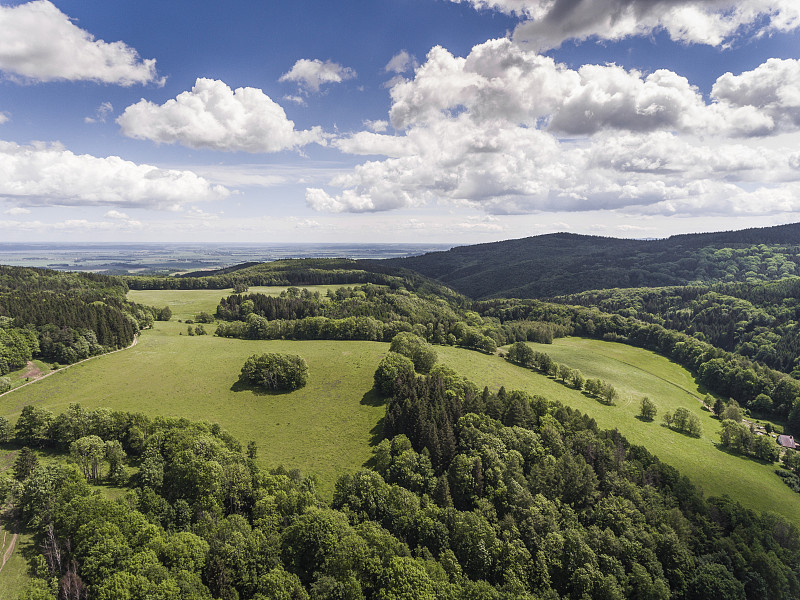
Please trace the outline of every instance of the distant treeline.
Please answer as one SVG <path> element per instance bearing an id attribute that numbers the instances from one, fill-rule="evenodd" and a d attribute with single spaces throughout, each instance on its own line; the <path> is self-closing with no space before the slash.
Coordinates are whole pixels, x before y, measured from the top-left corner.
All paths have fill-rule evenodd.
<path id="1" fill-rule="evenodd" d="M 280 260 L 266 263 L 247 263 L 214 271 L 198 272 L 175 276 L 129 276 L 121 278 L 130 289 L 227 289 L 239 286 L 286 286 L 340 284 L 362 284 L 369 283 L 387 285 L 398 285 L 398 278 L 387 273 L 361 269 L 356 261 L 348 259 L 311 259 Z"/>
<path id="2" fill-rule="evenodd" d="M 473 299 L 509 297 L 528 298 L 545 298 L 597 289 L 668 286 L 736 282 L 771 281 L 800 274 L 800 223 L 783 226 L 734 232 L 675 236 L 661 240 L 630 240 L 560 233 L 454 248 L 445 252 L 436 252 L 414 257 L 381 261 L 390 266 L 412 269 L 447 285 Z"/>
<path id="3" fill-rule="evenodd" d="M 781 371 L 800 373 L 800 277 L 791 277 L 773 282 L 732 283 L 709 286 L 693 286 L 597 290 L 557 298 L 556 301 L 568 304 L 596 307 L 603 311 L 633 317 L 692 335 L 725 350 L 737 353 Z"/>
<path id="4" fill-rule="evenodd" d="M 0 375 L 23 367 L 28 360 L 38 357 L 66 364 L 111 350 L 128 346 L 141 328 L 149 326 L 155 319 L 164 317 L 163 311 L 129 302 L 125 298 L 127 288 L 116 278 L 92 274 L 59 272 L 42 269 L 0 266 Z"/>

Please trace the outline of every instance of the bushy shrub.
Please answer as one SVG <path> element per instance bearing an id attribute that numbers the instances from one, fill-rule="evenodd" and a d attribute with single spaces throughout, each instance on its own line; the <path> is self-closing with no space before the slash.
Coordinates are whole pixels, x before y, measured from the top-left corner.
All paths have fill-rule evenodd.
<path id="1" fill-rule="evenodd" d="M 281 353 L 268 353 L 260 355 L 253 355 L 247 359 L 241 371 L 241 379 L 255 385 L 271 390 L 291 391 L 305 386 L 308 378 L 308 368 L 304 359 L 300 356 Z"/>
<path id="2" fill-rule="evenodd" d="M 397 382 L 413 378 L 415 374 L 414 364 L 410 358 L 395 352 L 390 352 L 381 361 L 374 375 L 375 386 L 384 396 L 393 396 Z"/>
<path id="3" fill-rule="evenodd" d="M 390 351 L 406 356 L 413 362 L 416 371 L 422 373 L 428 373 L 435 363 L 437 359 L 437 354 L 433 346 L 421 337 L 409 332 L 400 332 L 391 341 Z"/>

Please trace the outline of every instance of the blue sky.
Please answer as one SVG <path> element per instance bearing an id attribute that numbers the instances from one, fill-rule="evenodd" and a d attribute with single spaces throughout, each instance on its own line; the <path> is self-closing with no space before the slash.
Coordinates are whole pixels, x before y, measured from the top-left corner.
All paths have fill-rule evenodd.
<path id="1" fill-rule="evenodd" d="M 100 2 L 96 0 L 0 2 L 0 241 L 431 242 L 466 244 L 560 231 L 624 237 L 657 237 L 675 234 L 796 222 L 800 203 L 800 6 L 796 0 L 379 0 L 352 2 Z"/>

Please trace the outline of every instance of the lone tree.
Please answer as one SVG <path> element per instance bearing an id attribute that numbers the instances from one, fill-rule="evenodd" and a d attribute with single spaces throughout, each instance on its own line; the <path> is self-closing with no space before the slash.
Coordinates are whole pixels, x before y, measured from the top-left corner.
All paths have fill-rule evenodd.
<path id="1" fill-rule="evenodd" d="M 280 353 L 268 353 L 260 355 L 253 355 L 247 359 L 241 371 L 241 379 L 255 385 L 263 387 L 269 390 L 288 391 L 298 389 L 306 385 L 308 377 L 308 368 L 304 359 L 300 356 Z"/>
<path id="2" fill-rule="evenodd" d="M 657 413 L 657 408 L 654 402 L 647 397 L 643 397 L 641 401 L 640 414 L 641 418 L 648 421 L 652 421 L 655 417 Z"/>

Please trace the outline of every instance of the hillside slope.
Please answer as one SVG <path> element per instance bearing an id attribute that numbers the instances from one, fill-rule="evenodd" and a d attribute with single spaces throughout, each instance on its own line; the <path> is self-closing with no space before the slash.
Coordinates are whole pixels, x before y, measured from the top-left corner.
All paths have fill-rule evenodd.
<path id="1" fill-rule="evenodd" d="M 595 289 L 623 287 L 643 287 L 743 281 L 772 280 L 800 273 L 800 223 L 739 231 L 681 235 L 659 240 L 633 240 L 560 233 L 454 248 L 450 250 L 401 259 L 381 261 L 387 265 L 411 269 L 439 281 L 472 298 L 511 297 L 543 298 Z"/>

